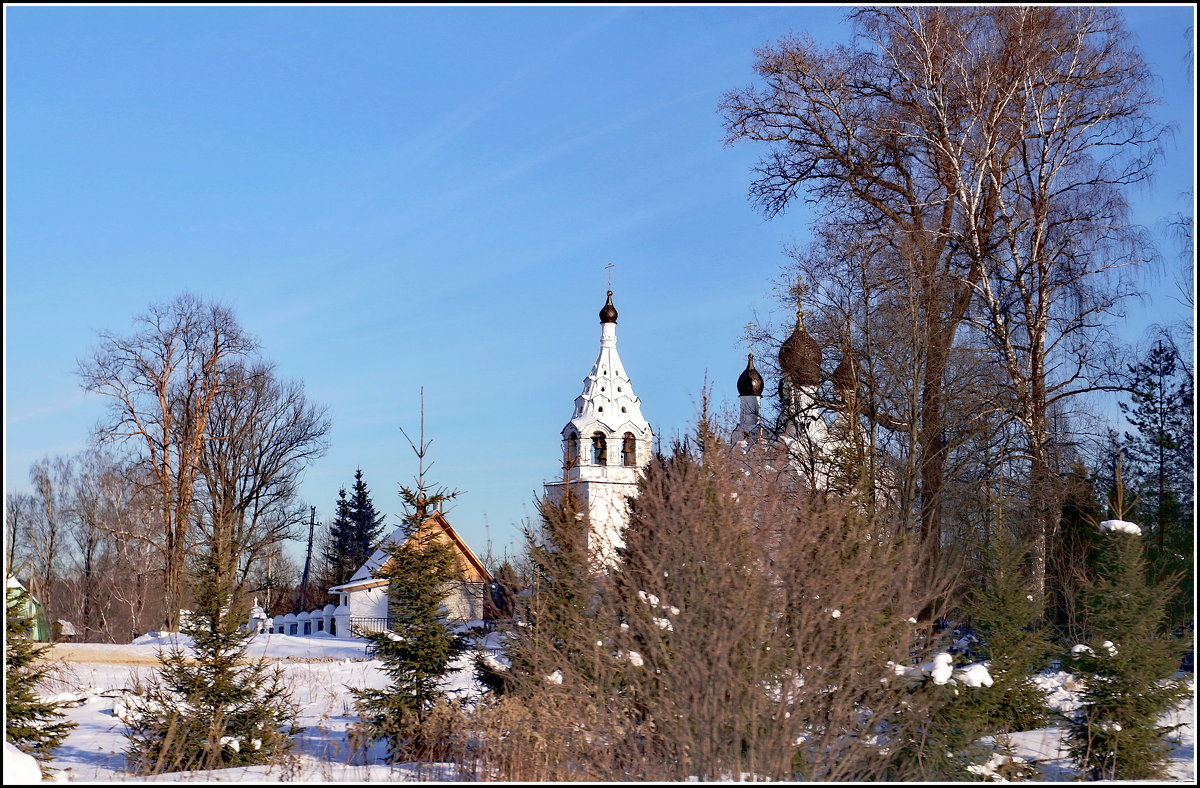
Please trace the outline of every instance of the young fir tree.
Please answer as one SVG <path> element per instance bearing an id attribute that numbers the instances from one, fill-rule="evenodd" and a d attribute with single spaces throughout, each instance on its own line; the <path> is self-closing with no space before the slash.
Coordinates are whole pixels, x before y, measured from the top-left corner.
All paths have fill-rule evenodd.
<path id="1" fill-rule="evenodd" d="M 977 581 L 969 591 L 963 608 L 979 638 L 971 647 L 971 659 L 985 664 L 990 682 L 970 687 L 965 674 L 944 685 L 923 687 L 924 691 L 935 693 L 944 702 L 932 712 L 923 748 L 926 779 L 958 780 L 971 773 L 977 773 L 997 754 L 1012 756 L 1007 734 L 1044 725 L 1048 715 L 1043 695 L 1032 682 L 1032 674 L 1046 663 L 1051 648 L 1039 624 L 1042 611 L 1028 572 L 1028 554 L 1002 538 L 992 543 L 981 558 Z M 1001 765 L 1006 779 L 1033 779 L 1036 773 L 1022 761 L 1010 757 Z M 980 741 L 985 736 L 995 736 L 992 746 Z"/>
<path id="2" fill-rule="evenodd" d="M 987 661 L 992 685 L 967 694 L 968 704 L 979 714 L 986 733 L 1010 733 L 1039 727 L 1046 723 L 1048 714 L 1043 695 L 1032 682 L 1032 675 L 1045 667 L 1052 648 L 1041 625 L 1042 609 L 1028 571 L 1031 556 L 1014 544 L 1001 541 L 993 544 L 982 560 L 981 584 L 973 589 L 967 601 L 966 610 L 980 639 L 972 655 Z"/>
<path id="3" fill-rule="evenodd" d="M 34 618 L 24 612 L 30 603 L 27 593 L 21 587 L 11 588 L 7 588 L 5 632 L 5 738 L 10 742 L 39 761 L 44 775 L 48 774 L 44 763 L 50 759 L 54 750 L 59 747 L 76 723 L 67 720 L 59 704 L 43 700 L 37 692 L 37 684 L 52 671 L 52 663 L 42 659 L 48 646 L 39 646 L 30 636 Z"/>
<path id="4" fill-rule="evenodd" d="M 1057 537 L 1049 546 L 1047 564 L 1047 618 L 1059 641 L 1070 644 L 1077 643 L 1083 638 L 1083 618 L 1081 606 L 1082 588 L 1098 553 L 1101 535 L 1095 524 L 1103 519 L 1094 483 L 1083 463 L 1077 463 L 1066 478 L 1066 496 L 1062 506 Z"/>
<path id="5" fill-rule="evenodd" d="M 420 443 L 412 444 L 421 464 L 415 490 L 402 486 L 399 491 L 406 511 L 403 523 L 406 538 L 402 544 L 388 543 L 384 548 L 389 557 L 375 575 L 388 580 L 389 629 L 366 637 L 390 681 L 382 691 L 368 688 L 352 690 L 363 726 L 359 734 L 370 740 L 386 740 L 389 762 L 409 760 L 444 760 L 447 754 L 446 730 L 435 723 L 443 722 L 450 703 L 442 681 L 451 664 L 468 646 L 466 638 L 456 632 L 444 603 L 463 574 L 452 547 L 444 541 L 429 513 L 461 493 L 442 489 L 426 496 L 423 461 L 429 444 L 423 440 L 423 417 Z"/>
<path id="6" fill-rule="evenodd" d="M 506 633 L 503 660 L 482 657 L 476 664 L 478 680 L 492 691 L 476 713 L 486 733 L 483 751 L 488 762 L 506 781 L 533 781 L 575 779 L 611 779 L 610 772 L 597 770 L 596 763 L 616 747 L 596 748 L 596 741 L 616 742 L 620 735 L 609 723 L 623 702 L 612 679 L 616 670 L 608 637 L 614 625 L 602 610 L 601 578 L 587 551 L 588 520 L 569 484 L 558 497 L 539 500 L 540 524 L 525 526 L 528 586 L 516 595 L 512 629 Z"/>
<path id="7" fill-rule="evenodd" d="M 265 763 L 281 757 L 291 749 L 296 712 L 279 666 L 272 667 L 263 659 L 247 663 L 244 658 L 250 635 L 239 628 L 245 617 L 229 607 L 229 589 L 212 559 L 205 557 L 198 566 L 195 610 L 181 630 L 194 641 L 189 657 L 180 644 L 159 653 L 160 672 L 131 702 L 126 720 L 128 746 L 125 753 L 133 770 L 147 774 L 199 769 L 216 769 Z"/>
<path id="8" fill-rule="evenodd" d="M 1185 698 L 1187 686 L 1174 676 L 1184 644 L 1164 633 L 1165 609 L 1172 590 L 1169 586 L 1148 584 L 1141 534 L 1120 527 L 1105 527 L 1100 541 L 1100 554 L 1083 589 L 1085 648 L 1075 650 L 1065 666 L 1078 674 L 1084 684 L 1079 707 L 1068 726 L 1067 741 L 1070 755 L 1087 778 L 1107 780 L 1149 780 L 1165 778 L 1170 746 L 1165 737 L 1173 728 L 1160 724 L 1160 718 Z M 1127 514 L 1119 464 L 1110 512 L 1120 523 Z"/>

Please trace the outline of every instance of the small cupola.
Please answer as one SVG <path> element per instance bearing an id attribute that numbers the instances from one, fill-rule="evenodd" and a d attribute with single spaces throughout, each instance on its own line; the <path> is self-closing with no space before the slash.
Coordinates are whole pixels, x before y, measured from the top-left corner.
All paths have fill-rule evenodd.
<path id="1" fill-rule="evenodd" d="M 754 358 L 752 353 L 748 355 L 748 361 L 746 367 L 737 380 L 737 388 L 739 396 L 761 396 L 763 391 L 764 385 L 762 377 L 754 367 L 753 358 Z"/>
<path id="2" fill-rule="evenodd" d="M 609 323 L 616 324 L 618 315 L 616 308 L 613 304 L 612 297 L 613 293 L 610 289 L 607 293 L 607 299 L 606 303 L 599 312 L 600 321 L 602 324 Z"/>
<path id="3" fill-rule="evenodd" d="M 855 394 L 858 389 L 856 364 L 851 353 L 847 353 L 840 361 L 832 376 L 832 383 L 837 394 L 844 399 Z"/>

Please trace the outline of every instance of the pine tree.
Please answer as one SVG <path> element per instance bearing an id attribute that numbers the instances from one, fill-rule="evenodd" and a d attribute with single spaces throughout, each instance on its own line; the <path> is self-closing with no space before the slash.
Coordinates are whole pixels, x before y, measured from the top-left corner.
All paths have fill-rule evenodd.
<path id="1" fill-rule="evenodd" d="M 179 644 L 160 653 L 161 671 L 130 704 L 126 722 L 129 744 L 125 753 L 133 769 L 148 774 L 195 769 L 215 769 L 264 763 L 286 754 L 292 746 L 296 713 L 280 667 L 271 668 L 264 659 L 243 664 L 250 636 L 239 628 L 245 617 L 229 607 L 229 587 L 220 581 L 214 560 L 203 558 L 199 565 L 195 611 L 181 630 L 194 641 L 190 658 Z"/>
<path id="2" fill-rule="evenodd" d="M 29 597 L 22 587 L 11 588 L 7 588 L 5 632 L 5 738 L 21 750 L 36 758 L 42 765 L 43 775 L 49 776 L 44 763 L 50 759 L 54 750 L 59 747 L 76 724 L 66 719 L 59 704 L 42 700 L 37 691 L 37 684 L 52 671 L 52 663 L 41 660 L 48 646 L 38 646 L 30 636 L 34 618 L 24 612 L 30 603 Z"/>
<path id="3" fill-rule="evenodd" d="M 1185 685 L 1174 677 L 1183 647 L 1180 641 L 1164 634 L 1165 610 L 1171 586 L 1148 584 L 1141 535 L 1109 528 L 1100 538 L 1100 553 L 1083 590 L 1086 643 L 1064 664 L 1079 674 L 1084 685 L 1079 708 L 1068 727 L 1067 742 L 1071 756 L 1088 779 L 1123 780 L 1164 779 L 1169 750 L 1165 736 L 1173 729 L 1159 724 L 1160 717 L 1177 705 L 1187 693 Z M 1118 519 L 1127 515 L 1119 463 L 1111 511 Z"/>

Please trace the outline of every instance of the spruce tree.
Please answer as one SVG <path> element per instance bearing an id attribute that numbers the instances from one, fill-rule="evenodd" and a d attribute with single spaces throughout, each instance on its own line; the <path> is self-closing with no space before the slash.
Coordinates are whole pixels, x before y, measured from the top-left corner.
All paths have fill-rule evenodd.
<path id="1" fill-rule="evenodd" d="M 5 647 L 5 739 L 38 760 L 44 775 L 49 775 L 44 763 L 50 760 L 54 750 L 59 747 L 76 724 L 67 720 L 61 710 L 61 705 L 43 700 L 37 692 L 38 683 L 52 671 L 52 663 L 43 659 L 47 646 L 39 646 L 30 636 L 34 618 L 24 612 L 29 605 L 29 597 L 22 587 L 9 587 L 6 597 Z"/>
<path id="2" fill-rule="evenodd" d="M 1030 556 L 1002 534 L 985 551 L 979 561 L 978 580 L 968 592 L 964 609 L 979 639 L 971 647 L 971 660 L 985 661 L 991 685 L 967 687 L 963 680 L 924 689 L 941 697 L 943 704 L 933 710 L 927 732 L 929 739 L 924 749 L 926 777 L 954 780 L 970 773 L 984 773 L 999 750 L 1010 749 L 1006 734 L 1041 726 L 1048 716 L 1043 695 L 1032 682 L 1032 674 L 1044 665 L 1051 649 L 1039 624 L 1042 611 L 1028 571 Z M 1030 779 L 1036 775 L 1008 752 L 1003 767 L 1012 779 Z M 995 747 L 980 742 L 984 736 L 995 736 Z"/>
<path id="3" fill-rule="evenodd" d="M 390 681 L 386 689 L 352 689 L 363 725 L 358 734 L 370 740 L 385 739 L 390 763 L 406 760 L 445 760 L 448 734 L 437 724 L 455 716 L 442 681 L 451 664 L 467 647 L 467 639 L 456 632 L 444 603 L 463 574 L 452 547 L 442 539 L 428 513 L 461 493 L 440 488 L 427 496 L 424 478 L 424 459 L 429 444 L 424 440 L 422 391 L 422 429 L 419 443 L 410 443 L 419 461 L 416 489 L 399 488 L 405 511 L 402 527 L 406 538 L 400 545 L 390 541 L 384 548 L 388 557 L 375 576 L 388 580 L 389 629 L 365 636 Z M 379 528 L 383 520 L 375 514 L 359 472 L 356 476 L 355 493 L 351 500 L 351 519 L 364 528 Z"/>
<path id="4" fill-rule="evenodd" d="M 374 552 L 382 539 L 384 530 L 385 515 L 377 511 L 371 499 L 369 490 L 363 478 L 362 470 L 357 468 L 348 503 L 347 514 L 350 521 L 352 538 L 351 549 L 356 559 L 356 568 L 365 562 Z"/>
<path id="5" fill-rule="evenodd" d="M 370 492 L 363 478 L 363 472 L 360 467 L 355 473 L 355 480 L 348 497 L 345 489 L 339 490 L 334 519 L 330 525 L 324 553 L 325 563 L 328 569 L 330 586 L 347 582 L 353 575 L 375 552 L 383 536 L 385 516 L 377 511 L 372 501 Z"/>
<path id="6" fill-rule="evenodd" d="M 1178 587 L 1169 609 L 1169 619 L 1174 627 L 1191 619 L 1194 584 L 1192 545 L 1194 530 L 1193 470 L 1194 458 L 1194 420 L 1192 380 L 1173 346 L 1159 340 L 1141 362 L 1128 368 L 1132 379 L 1129 391 L 1130 401 L 1118 403 L 1126 418 L 1136 431 L 1125 433 L 1128 462 L 1126 470 L 1138 499 L 1134 511 L 1140 522 L 1147 524 L 1146 550 L 1153 582 L 1170 577 L 1177 579 Z"/>
<path id="7" fill-rule="evenodd" d="M 1184 644 L 1164 632 L 1166 606 L 1172 589 L 1166 584 L 1148 584 L 1141 534 L 1107 527 L 1102 533 L 1097 560 L 1083 589 L 1085 648 L 1076 650 L 1065 666 L 1079 674 L 1084 686 L 1079 707 L 1068 726 L 1067 743 L 1072 758 L 1088 779 L 1121 780 L 1163 779 L 1170 749 L 1165 736 L 1173 729 L 1160 724 L 1160 717 L 1176 706 L 1186 694 L 1186 687 L 1175 675 Z M 1119 464 L 1111 511 L 1118 519 L 1127 515 Z"/>
<path id="8" fill-rule="evenodd" d="M 335 516 L 330 524 L 323 552 L 324 564 L 328 573 L 326 580 L 330 587 L 348 581 L 355 571 L 361 566 L 361 562 L 355 563 L 360 552 L 354 548 L 353 527 L 349 514 L 349 502 L 344 488 L 338 491 L 338 499 L 335 505 Z"/>
<path id="9" fill-rule="evenodd" d="M 1083 615 L 1081 605 L 1082 586 L 1090 572 L 1099 548 L 1100 536 L 1096 523 L 1103 519 L 1094 483 L 1083 463 L 1077 463 L 1066 478 L 1066 496 L 1063 503 L 1056 540 L 1048 546 L 1047 618 L 1060 641 L 1075 643 L 1082 639 Z"/>
<path id="10" fill-rule="evenodd" d="M 528 781 L 555 779 L 610 779 L 592 769 L 597 739 L 616 743 L 620 733 L 609 723 L 622 699 L 613 680 L 617 672 L 610 635 L 615 624 L 603 611 L 602 581 L 587 553 L 588 521 L 571 486 L 565 485 L 560 496 L 538 500 L 540 523 L 528 523 L 524 530 L 528 568 L 528 586 L 516 596 L 511 629 L 505 638 L 503 661 L 481 658 L 476 662 L 477 680 L 491 691 L 476 716 L 493 720 L 486 756 L 507 780 Z"/>
<path id="11" fill-rule="evenodd" d="M 195 610 L 181 631 L 194 641 L 190 658 L 179 643 L 159 653 L 160 671 L 142 692 L 130 701 L 126 722 L 129 743 L 125 753 L 134 771 L 151 774 L 194 769 L 216 769 L 265 763 L 289 752 L 296 713 L 280 667 L 272 667 L 263 659 L 245 664 L 244 657 L 251 635 L 239 629 L 246 616 L 229 607 L 229 586 L 220 580 L 215 562 L 206 556 L 198 566 Z"/>
<path id="12" fill-rule="evenodd" d="M 1045 667 L 1051 652 L 1051 646 L 1041 625 L 1042 608 L 1028 572 L 1030 554 L 1011 542 L 1001 541 L 993 544 L 982 560 L 981 584 L 972 590 L 965 608 L 980 639 L 973 651 L 973 657 L 986 660 L 993 683 L 990 687 L 980 687 L 966 695 L 982 716 L 985 733 L 1008 733 L 1032 729 L 1044 725 L 1048 717 L 1043 694 L 1032 682 L 1032 675 Z"/>

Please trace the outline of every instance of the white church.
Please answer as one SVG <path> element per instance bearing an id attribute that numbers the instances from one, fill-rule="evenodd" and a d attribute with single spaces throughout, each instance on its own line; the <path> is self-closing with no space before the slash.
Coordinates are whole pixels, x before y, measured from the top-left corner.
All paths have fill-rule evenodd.
<path id="1" fill-rule="evenodd" d="M 547 497 L 558 501 L 569 484 L 589 519 L 588 550 L 605 566 L 616 561 L 616 549 L 623 545 L 622 535 L 627 523 L 626 499 L 636 494 L 638 475 L 650 460 L 654 436 L 617 349 L 617 314 L 611 289 L 599 314 L 601 329 L 599 353 L 575 401 L 573 415 L 561 432 L 564 462 L 563 480 L 545 483 Z M 781 400 L 785 416 L 781 426 L 774 430 L 763 422 L 761 407 L 764 382 L 749 355 L 747 366 L 737 381 L 741 415 L 734 441 L 782 441 L 797 463 L 797 469 L 810 484 L 821 484 L 821 473 L 815 462 L 804 468 L 806 460 L 840 440 L 831 434 L 818 403 L 822 355 L 819 345 L 804 329 L 803 314 L 798 308 L 795 328 L 780 348 Z M 844 361 L 833 376 L 839 396 L 846 396 L 851 367 Z"/>
<path id="2" fill-rule="evenodd" d="M 639 474 L 652 457 L 654 435 L 617 348 L 617 313 L 610 290 L 599 314 L 601 330 L 599 352 L 575 401 L 572 416 L 562 430 L 563 472 L 561 479 L 545 483 L 545 491 L 550 500 L 559 500 L 569 485 L 590 523 L 586 546 L 600 565 L 613 565 L 628 520 L 626 500 L 636 494 Z M 741 415 L 733 440 L 743 442 L 780 441 L 797 460 L 797 470 L 808 483 L 821 486 L 819 470 L 803 468 L 803 457 L 816 457 L 819 450 L 839 441 L 822 416 L 816 393 L 821 381 L 821 349 L 804 328 L 802 313 L 798 310 L 794 330 L 780 348 L 782 423 L 774 429 L 763 422 L 761 403 L 764 384 L 751 356 L 737 383 Z M 383 545 L 347 582 L 328 590 L 340 600 L 321 611 L 263 621 L 258 628 L 290 634 L 344 633 L 385 628 L 388 614 L 387 581 L 376 574 L 387 560 Z M 424 524 L 456 550 L 465 580 L 452 596 L 451 616 L 468 621 L 483 616 L 483 599 L 493 578 L 441 512 L 433 512 Z M 834 387 L 843 401 L 854 395 L 853 367 L 844 361 L 833 375 Z M 404 539 L 399 528 L 389 539 Z"/>

